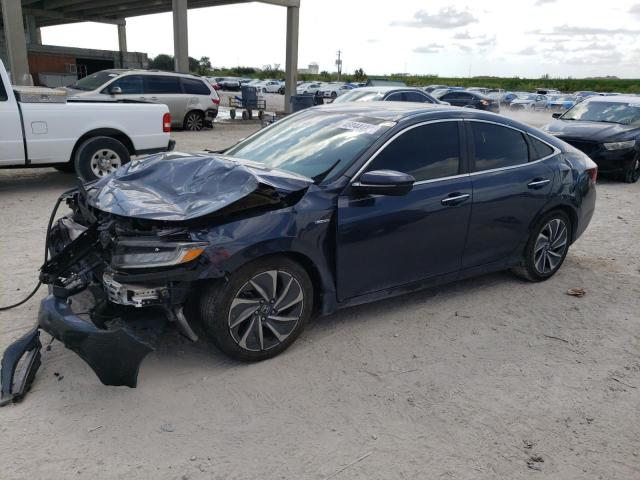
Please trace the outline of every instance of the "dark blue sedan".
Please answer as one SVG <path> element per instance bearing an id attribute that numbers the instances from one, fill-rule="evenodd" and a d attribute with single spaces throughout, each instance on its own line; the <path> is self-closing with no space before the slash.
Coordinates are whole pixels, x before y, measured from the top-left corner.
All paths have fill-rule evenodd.
<path id="1" fill-rule="evenodd" d="M 296 339 L 313 313 L 328 314 L 342 308 L 498 270 L 511 269 L 529 281 L 545 281 L 560 268 L 572 243 L 586 230 L 595 209 L 597 167 L 585 154 L 538 130 L 492 113 L 445 106 L 390 102 L 340 104 L 308 109 L 265 128 L 222 154 L 192 155 L 169 153 L 128 164 L 114 174 L 67 196 L 72 213 L 53 226 L 49 240 L 53 258 L 43 266 L 41 280 L 51 286 L 51 295 L 42 302 L 39 325 L 87 360 L 104 383 L 135 385 L 138 365 L 151 347 L 119 322 L 107 322 L 108 314 L 126 318 L 124 311 L 154 307 L 177 325 L 186 336 L 196 340 L 188 315 L 200 318 L 216 345 L 228 355 L 243 360 L 262 360 L 280 353 Z M 94 286 L 102 306 L 99 321 L 87 322 L 74 314 L 66 299 Z"/>

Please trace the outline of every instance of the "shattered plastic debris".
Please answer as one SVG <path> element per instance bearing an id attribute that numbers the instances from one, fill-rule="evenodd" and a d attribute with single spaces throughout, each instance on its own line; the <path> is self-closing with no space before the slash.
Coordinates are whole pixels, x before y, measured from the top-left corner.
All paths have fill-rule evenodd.
<path id="1" fill-rule="evenodd" d="M 183 221 L 208 215 L 230 205 L 258 191 L 272 196 L 274 202 L 284 196 L 307 188 L 313 180 L 294 174 L 266 168 L 260 164 L 222 155 L 190 155 L 178 153 L 153 155 L 137 162 L 131 162 L 110 175 L 87 187 L 89 205 L 102 211 L 126 217 L 167 221 Z"/>
<path id="2" fill-rule="evenodd" d="M 585 289 L 580 287 L 575 287 L 567 290 L 566 293 L 568 295 L 580 298 L 584 296 L 586 293 Z"/>

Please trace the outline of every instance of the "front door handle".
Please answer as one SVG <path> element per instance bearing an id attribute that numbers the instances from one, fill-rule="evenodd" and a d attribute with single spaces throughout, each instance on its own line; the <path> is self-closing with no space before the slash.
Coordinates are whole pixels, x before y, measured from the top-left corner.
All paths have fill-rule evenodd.
<path id="1" fill-rule="evenodd" d="M 526 185 L 530 189 L 539 189 L 550 183 L 550 179 L 547 179 L 537 178 Z"/>
<path id="2" fill-rule="evenodd" d="M 447 206 L 454 206 L 459 204 L 469 199 L 471 194 L 465 194 L 457 192 L 449 195 L 441 200 L 441 204 Z"/>
<path id="3" fill-rule="evenodd" d="M 158 99 L 158 97 L 153 96 L 149 98 L 153 101 L 157 101 Z"/>

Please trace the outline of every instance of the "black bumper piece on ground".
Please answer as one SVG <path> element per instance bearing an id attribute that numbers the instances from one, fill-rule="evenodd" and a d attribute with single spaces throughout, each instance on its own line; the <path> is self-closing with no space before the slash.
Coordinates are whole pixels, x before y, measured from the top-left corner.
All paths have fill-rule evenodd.
<path id="1" fill-rule="evenodd" d="M 11 403 L 20 401 L 28 391 L 35 377 L 35 375 L 41 363 L 41 343 L 39 339 L 39 331 L 37 326 L 9 346 L 5 351 L 2 358 L 1 364 L 0 381 L 1 379 L 0 407 Z M 15 376 L 18 365 L 23 358 L 25 359 L 23 367 L 18 373 L 17 377 Z"/>
<path id="2" fill-rule="evenodd" d="M 46 331 L 65 345 L 65 347 L 77 353 L 94 371 L 104 385 L 136 387 L 139 368 L 142 361 L 147 354 L 154 350 L 151 346 L 140 339 L 124 325 L 111 330 L 100 329 L 93 324 L 82 319 L 73 312 L 65 299 L 50 295 L 42 301 L 38 319 L 39 327 Z"/>

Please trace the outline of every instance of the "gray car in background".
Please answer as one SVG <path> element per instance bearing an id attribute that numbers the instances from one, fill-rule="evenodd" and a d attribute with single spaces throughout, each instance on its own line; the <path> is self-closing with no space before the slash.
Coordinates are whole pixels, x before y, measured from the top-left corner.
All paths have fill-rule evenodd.
<path id="1" fill-rule="evenodd" d="M 157 71 L 112 69 L 98 72 L 83 78 L 67 87 L 70 99 L 76 98 L 84 100 L 111 101 L 128 100 L 164 104 L 169 108 L 172 120 L 172 126 L 182 127 L 186 130 L 197 131 L 212 123 L 217 114 L 220 101 L 219 96 L 209 81 L 196 75 Z"/>

